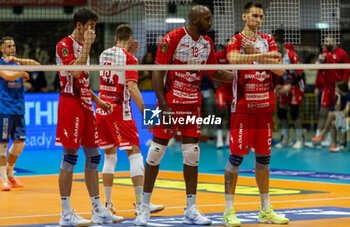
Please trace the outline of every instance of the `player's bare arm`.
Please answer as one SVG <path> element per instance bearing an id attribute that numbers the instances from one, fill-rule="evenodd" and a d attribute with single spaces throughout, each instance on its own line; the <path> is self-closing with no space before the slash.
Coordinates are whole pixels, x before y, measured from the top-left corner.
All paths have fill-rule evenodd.
<path id="1" fill-rule="evenodd" d="M 95 94 L 92 90 L 90 90 L 91 94 L 91 100 L 99 107 L 108 113 L 114 112 L 113 111 L 113 106 L 108 102 L 106 102 L 102 100 L 97 96 Z"/>
<path id="2" fill-rule="evenodd" d="M 158 101 L 159 107 L 162 111 L 162 114 L 165 115 L 171 115 L 172 110 L 169 108 L 165 100 L 164 91 L 164 82 L 163 78 L 165 74 L 165 71 L 154 71 L 152 77 L 152 84 L 156 94 Z M 167 127 L 171 127 L 170 123 Z"/>
<path id="3" fill-rule="evenodd" d="M 3 61 L 7 62 L 16 63 L 20 63 L 22 65 L 33 65 L 37 66 L 41 64 L 40 63 L 32 59 L 26 59 L 18 58 L 14 56 L 9 56 L 3 59 L 5 60 Z"/>
<path id="4" fill-rule="evenodd" d="M 0 71 L 0 77 L 1 77 L 6 80 L 9 81 L 13 81 L 18 79 L 22 77 L 25 80 L 29 80 L 29 74 L 27 72 L 21 71 L 20 72 L 16 71 Z"/>
<path id="5" fill-rule="evenodd" d="M 213 73 L 209 75 L 213 78 L 211 79 L 213 79 L 217 81 L 224 82 L 232 82 L 234 77 L 234 74 L 231 72 L 224 70 L 220 70 Z"/>
<path id="6" fill-rule="evenodd" d="M 279 58 L 277 57 L 281 55 L 273 54 L 264 53 L 248 54 L 242 54 L 237 51 L 231 51 L 227 56 L 227 60 L 228 60 L 230 64 L 250 64 L 254 62 L 261 62 L 265 59 L 263 58 Z"/>
<path id="7" fill-rule="evenodd" d="M 91 24 L 88 29 L 88 30 L 85 31 L 84 36 L 84 45 L 81 52 L 76 60 L 72 65 L 86 65 L 91 48 L 91 47 L 95 40 L 96 36 L 95 31 L 91 28 Z M 72 74 L 74 78 L 79 78 L 81 75 L 82 71 L 72 71 L 71 74 Z"/>
<path id="8" fill-rule="evenodd" d="M 145 107 L 140 91 L 138 88 L 137 83 L 134 81 L 128 81 L 127 83 L 131 98 L 132 98 L 142 114 Z"/>

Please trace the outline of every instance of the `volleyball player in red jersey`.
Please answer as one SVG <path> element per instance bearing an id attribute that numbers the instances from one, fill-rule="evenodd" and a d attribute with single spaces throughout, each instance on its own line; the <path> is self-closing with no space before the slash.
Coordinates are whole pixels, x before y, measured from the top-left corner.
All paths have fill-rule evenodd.
<path id="1" fill-rule="evenodd" d="M 111 111 L 111 105 L 98 98 L 91 90 L 89 86 L 89 73 L 86 71 L 60 71 L 59 74 L 61 89 L 61 93 L 59 98 L 57 127 L 56 138 L 56 145 L 63 146 L 63 155 L 59 177 L 59 187 L 62 205 L 62 209 L 61 218 L 59 222 L 60 226 L 85 226 L 93 223 L 109 223 L 122 221 L 124 217 L 115 216 L 102 206 L 99 195 L 98 168 L 101 156 L 98 147 L 98 138 L 94 114 L 91 101 L 93 101 L 102 109 L 106 111 Z M 74 29 L 73 33 L 59 41 L 56 47 L 56 60 L 58 65 L 84 65 L 89 64 L 89 54 L 96 37 L 95 28 L 98 19 L 98 15 L 92 10 L 85 8 L 81 8 L 73 15 Z M 85 182 L 89 193 L 93 208 L 91 221 L 81 217 L 71 208 L 70 198 L 74 167 L 77 162 L 78 156 L 78 150 L 82 145 L 85 156 Z"/>
<path id="2" fill-rule="evenodd" d="M 234 197 L 238 175 L 238 169 L 245 155 L 249 154 L 250 149 L 255 148 L 255 175 L 261 198 L 261 206 L 258 221 L 264 223 L 275 223 L 284 224 L 289 222 L 288 219 L 278 215 L 273 211 L 269 198 L 269 166 L 271 150 L 272 128 L 272 111 L 275 110 L 275 102 L 273 86 L 273 79 L 272 72 L 280 76 L 284 73 L 284 70 L 240 70 L 233 82 L 233 98 L 231 112 L 230 141 L 230 146 L 231 154 L 225 168 L 225 193 L 226 209 L 223 215 L 223 221 L 226 226 L 240 226 L 241 224 L 237 218 L 233 206 Z M 244 6 L 242 18 L 245 23 L 243 31 L 231 38 L 227 45 L 227 59 L 232 64 L 282 64 L 281 54 L 278 51 L 274 38 L 270 35 L 257 32 L 261 26 L 264 15 L 262 5 L 256 2 L 249 2 Z"/>
<path id="3" fill-rule="evenodd" d="M 183 223 L 203 225 L 211 224 L 211 220 L 200 213 L 196 205 L 196 199 L 199 157 L 200 150 L 198 144 L 201 131 L 201 125 L 196 122 L 188 124 L 183 124 L 161 125 L 153 127 L 153 139 L 149 149 L 145 167 L 144 193 L 140 212 L 134 222 L 137 225 L 147 225 L 150 213 L 150 199 L 159 168 L 160 163 L 167 147 L 169 141 L 174 135 L 176 128 L 181 133 L 182 139 L 183 167 L 184 177 L 186 185 L 186 197 L 187 207 L 184 216 Z M 191 64 L 217 64 L 212 40 L 206 34 L 208 33 L 212 23 L 212 12 L 206 7 L 198 5 L 191 9 L 189 16 L 189 25 L 172 31 L 166 35 L 159 46 L 156 58 L 156 64 L 174 64 L 178 65 Z M 171 71 L 155 71 L 152 77 L 153 85 L 157 96 L 159 108 L 167 119 L 174 119 L 187 118 L 188 115 L 195 118 L 201 117 L 201 100 L 200 85 L 202 77 L 202 70 L 173 70 Z M 207 70 L 206 72 L 214 79 L 224 81 L 232 81 L 234 75 L 230 72 L 226 71 Z"/>

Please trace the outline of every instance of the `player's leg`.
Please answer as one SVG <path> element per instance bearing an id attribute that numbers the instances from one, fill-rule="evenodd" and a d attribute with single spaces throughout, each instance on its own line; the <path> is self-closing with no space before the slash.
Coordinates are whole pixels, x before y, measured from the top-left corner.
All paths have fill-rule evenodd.
<path id="1" fill-rule="evenodd" d="M 251 147 L 250 144 L 249 131 L 250 133 L 249 119 L 249 115 L 247 114 L 232 113 L 230 123 L 230 155 L 225 167 L 225 172 L 224 176 L 225 182 L 225 211 L 223 214 L 223 221 L 226 226 L 240 226 L 241 224 L 239 220 L 237 219 L 234 207 L 234 196 L 237 183 L 238 175 L 238 170 L 243 160 L 244 155 L 248 154 Z"/>
<path id="2" fill-rule="evenodd" d="M 182 131 L 182 142 L 183 164 L 183 171 L 186 188 L 186 209 L 184 215 L 183 223 L 187 224 L 208 225 L 212 223 L 212 221 L 199 212 L 196 203 L 196 197 L 198 178 L 198 168 L 200 152 L 200 149 L 198 145 L 199 141 L 199 137 L 189 137 L 186 131 Z"/>
<path id="3" fill-rule="evenodd" d="M 101 149 L 104 149 L 104 161 L 102 173 L 104 194 L 105 198 L 105 202 L 104 205 L 108 210 L 114 214 L 117 212 L 113 205 L 112 198 L 112 189 L 113 185 L 115 168 L 117 161 L 117 154 L 116 156 L 117 148 L 117 144 L 118 139 L 116 134 L 117 124 L 114 124 L 115 122 L 102 116 L 98 114 L 96 116 L 96 123 L 99 140 L 99 145 Z"/>
<path id="4" fill-rule="evenodd" d="M 13 120 L 11 116 L 11 115 L 0 114 L 0 142 L 0 174 L 2 181 L 1 187 L 1 191 L 9 191 L 10 189 L 10 185 L 8 181 L 7 171 L 7 167 L 6 166 L 7 160 L 6 156 L 9 142 L 10 129 L 12 128 Z"/>
<path id="5" fill-rule="evenodd" d="M 124 218 L 120 216 L 116 216 L 112 214 L 109 210 L 104 207 L 101 202 L 99 192 L 99 188 L 98 169 L 101 157 L 100 152 L 98 148 L 98 134 L 96 130 L 96 122 L 93 113 L 89 111 L 84 111 L 84 120 L 81 121 L 83 132 L 81 140 L 81 144 L 85 155 L 85 181 L 90 197 L 92 204 L 93 209 L 91 218 L 92 222 L 97 224 L 108 223 L 116 223 L 121 222 Z"/>
<path id="6" fill-rule="evenodd" d="M 286 147 L 289 143 L 289 134 L 288 119 L 287 114 L 288 116 L 288 105 L 280 104 L 279 106 L 278 104 L 277 114 L 280 121 L 282 138 L 280 143 L 279 143 L 274 146 L 277 148 L 281 148 Z"/>
<path id="7" fill-rule="evenodd" d="M 293 146 L 293 149 L 300 149 L 303 147 L 304 143 L 303 136 L 302 119 L 302 115 L 300 105 L 292 105 L 291 108 L 291 117 L 294 123 L 294 127 L 296 132 L 296 142 Z"/>
<path id="8" fill-rule="evenodd" d="M 327 121 L 326 122 L 323 129 L 321 131 L 318 136 L 317 136 L 311 139 L 315 143 L 319 143 L 324 140 L 326 135 L 328 131 L 331 127 L 332 123 L 335 119 L 335 115 L 334 111 L 328 111 Z"/>
<path id="9" fill-rule="evenodd" d="M 58 117 L 56 135 L 56 145 L 60 145 L 63 146 L 63 154 L 60 168 L 59 179 L 59 189 L 61 198 L 62 210 L 61 216 L 59 224 L 63 226 L 84 225 L 92 224 L 90 220 L 86 220 L 75 213 L 71 206 L 71 191 L 74 166 L 76 165 L 78 157 L 78 150 L 80 146 L 80 142 L 82 135 L 82 129 L 80 124 L 83 116 L 83 108 L 77 100 L 68 97 L 60 96 L 58 108 Z M 76 126 L 78 130 L 76 132 Z"/>
<path id="10" fill-rule="evenodd" d="M 11 138 L 13 138 L 13 143 L 9 150 L 8 156 L 7 159 L 7 172 L 9 180 L 11 186 L 17 188 L 17 187 L 21 187 L 25 186 L 21 183 L 15 178 L 13 173 L 14 167 L 18 157 L 22 152 L 24 148 L 25 144 L 25 128 L 24 115 L 16 115 L 15 114 L 14 119 L 13 129 L 11 133 Z"/>
<path id="11" fill-rule="evenodd" d="M 174 135 L 174 129 L 169 135 L 164 135 L 164 130 L 161 125 L 160 127 L 154 127 L 153 130 L 154 135 L 147 155 L 144 176 L 142 200 L 136 219 L 134 220 L 134 224 L 138 226 L 146 225 L 150 217 L 150 201 L 156 178 L 158 174 L 160 162 L 164 155 L 170 138 L 166 138 Z M 167 139 L 162 139 L 155 136 L 159 135 Z"/>
<path id="12" fill-rule="evenodd" d="M 331 138 L 332 144 L 330 148 L 329 147 L 329 152 L 333 152 L 334 148 L 335 150 L 337 146 L 336 147 L 337 135 L 337 130 L 335 126 L 335 121 L 334 119 L 331 123 L 330 130 L 331 134 Z"/>
<path id="13" fill-rule="evenodd" d="M 132 180 L 134 188 L 135 196 L 135 210 L 136 216 L 139 212 L 141 203 L 142 203 L 143 184 L 144 182 L 144 170 L 143 157 L 140 151 L 139 144 L 135 145 L 134 143 L 131 150 L 126 150 L 127 154 L 129 158 L 130 166 L 130 176 Z M 156 213 L 161 211 L 166 207 L 163 205 L 155 205 L 151 203 L 150 204 L 150 213 Z"/>
<path id="14" fill-rule="evenodd" d="M 116 209 L 114 207 L 112 200 L 112 189 L 114 181 L 114 174 L 117 161 L 117 153 L 116 155 L 117 147 L 112 146 L 114 147 L 104 149 L 104 163 L 102 172 L 103 184 L 105 200 L 105 206 L 108 210 L 114 214 L 116 213 Z"/>
<path id="15" fill-rule="evenodd" d="M 265 223 L 285 224 L 289 222 L 289 219 L 283 217 L 276 214 L 273 210 L 270 204 L 269 191 L 269 166 L 271 154 L 272 126 L 272 113 L 268 113 L 258 114 L 254 116 L 256 124 L 253 137 L 253 145 L 252 145 L 255 149 L 255 176 L 257 184 L 259 189 L 261 204 L 258 222 Z"/>

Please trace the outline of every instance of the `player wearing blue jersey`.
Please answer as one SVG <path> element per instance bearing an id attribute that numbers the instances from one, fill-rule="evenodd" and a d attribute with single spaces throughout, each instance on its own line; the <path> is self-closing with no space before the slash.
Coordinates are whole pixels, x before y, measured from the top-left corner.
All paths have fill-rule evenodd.
<path id="1" fill-rule="evenodd" d="M 29 75 L 25 72 L 1 71 L 0 76 L 0 173 L 2 180 L 1 191 L 9 191 L 11 187 L 23 187 L 23 184 L 14 178 L 13 172 L 14 166 L 20 153 L 24 150 L 25 141 L 24 102 L 24 81 L 29 79 Z M 39 65 L 39 63 L 31 59 L 22 59 L 16 58 L 16 46 L 13 38 L 9 37 L 5 37 L 0 40 L 0 51 L 2 54 L 2 58 L 0 58 L 0 65 Z M 12 139 L 13 143 L 9 150 L 7 158 L 6 157 L 9 140 L 10 137 Z"/>

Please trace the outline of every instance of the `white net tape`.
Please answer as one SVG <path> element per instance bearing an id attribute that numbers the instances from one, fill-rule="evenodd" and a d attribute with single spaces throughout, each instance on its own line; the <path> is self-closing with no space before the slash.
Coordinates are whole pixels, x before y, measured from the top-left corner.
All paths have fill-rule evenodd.
<path id="1" fill-rule="evenodd" d="M 334 39 L 336 42 L 336 44 L 340 44 L 340 5 L 339 0 L 321 0 L 320 11 L 321 9 L 321 21 L 325 26 L 321 31 L 321 43 L 323 44 L 326 36 L 331 35 Z"/>
<path id="2" fill-rule="evenodd" d="M 235 33 L 235 20 L 234 1 L 220 0 L 214 0 L 214 21 L 213 19 L 214 26 L 213 26 L 216 31 L 216 36 L 215 43 L 219 45 L 226 45 L 227 40 L 231 38 Z"/>
<path id="3" fill-rule="evenodd" d="M 265 13 L 264 21 L 262 26 L 262 30 L 264 33 L 273 34 L 276 30 L 280 29 L 284 29 L 284 42 L 291 43 L 296 45 L 300 44 L 300 0 L 272 0 L 268 8 Z"/>
<path id="4" fill-rule="evenodd" d="M 206 65 L 194 65 L 186 64 L 184 65 L 135 65 L 113 66 L 86 65 L 82 66 L 83 65 L 58 66 L 54 65 L 37 66 L 19 65 L 0 65 L 0 70 L 28 71 L 101 71 L 105 70 L 118 71 L 126 71 L 130 70 L 135 71 L 152 71 L 189 70 L 256 70 L 274 70 L 281 69 L 288 70 L 295 69 L 293 70 L 302 69 L 350 69 L 350 64 L 281 64 L 259 64 L 250 65 L 244 64 L 238 64 L 232 65 L 220 64 L 214 65 L 210 64 Z"/>

